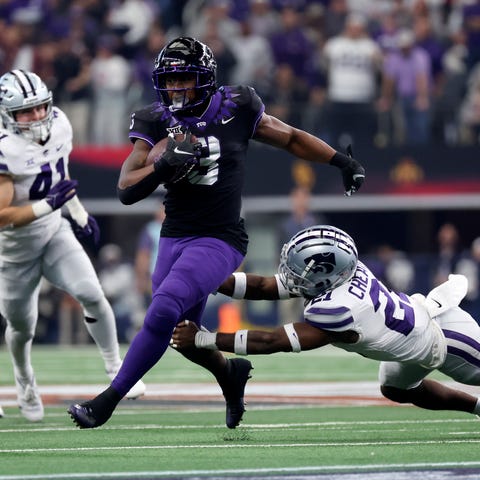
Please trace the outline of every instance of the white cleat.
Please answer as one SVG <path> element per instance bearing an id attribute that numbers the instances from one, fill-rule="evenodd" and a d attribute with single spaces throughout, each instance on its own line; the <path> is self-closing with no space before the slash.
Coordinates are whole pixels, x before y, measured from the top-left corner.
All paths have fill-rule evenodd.
<path id="1" fill-rule="evenodd" d="M 44 417 L 44 408 L 35 379 L 33 376 L 29 381 L 23 381 L 17 378 L 15 379 L 17 390 L 17 398 L 19 407 L 23 416 L 28 420 L 32 422 L 36 422 L 41 421 Z"/>
<path id="2" fill-rule="evenodd" d="M 139 380 L 127 393 L 125 397 L 128 399 L 136 399 L 144 395 L 146 390 L 146 386 L 142 380 Z"/>
<path id="3" fill-rule="evenodd" d="M 0 418 L 3 418 L 4 416 L 4 412 L 1 406 L 0 407 Z"/>
<path id="4" fill-rule="evenodd" d="M 131 399 L 136 399 L 144 395 L 146 390 L 146 386 L 142 380 L 139 380 L 127 393 L 124 398 Z M 120 368 L 119 368 L 114 372 L 107 372 L 107 374 L 112 381 L 116 376 Z"/>

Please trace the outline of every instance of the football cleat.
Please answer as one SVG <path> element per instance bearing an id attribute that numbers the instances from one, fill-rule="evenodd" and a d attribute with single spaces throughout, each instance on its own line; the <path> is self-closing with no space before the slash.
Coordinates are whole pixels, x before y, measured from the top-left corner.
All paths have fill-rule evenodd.
<path id="1" fill-rule="evenodd" d="M 28 421 L 35 422 L 41 421 L 44 417 L 44 408 L 35 379 L 32 375 L 31 379 L 24 381 L 18 378 L 14 378 L 16 383 L 18 404 L 22 414 Z"/>
<path id="2" fill-rule="evenodd" d="M 124 398 L 131 399 L 136 399 L 145 394 L 146 388 L 145 383 L 141 380 L 139 380 L 127 393 Z M 107 374 L 111 381 L 115 378 L 117 374 L 120 369 L 120 367 L 117 368 L 117 369 L 113 371 L 107 372 Z"/>
<path id="3" fill-rule="evenodd" d="M 4 416 L 4 412 L 2 407 L 0 405 L 0 418 L 3 418 Z"/>
<path id="4" fill-rule="evenodd" d="M 106 423 L 113 413 L 117 405 L 121 401 L 121 396 L 115 391 L 113 387 L 109 387 L 93 399 L 80 404 L 72 404 L 67 410 L 76 425 L 82 429 L 98 427 Z"/>
<path id="5" fill-rule="evenodd" d="M 245 412 L 244 393 L 246 383 L 251 377 L 250 372 L 253 368 L 251 362 L 245 359 L 239 358 L 227 359 L 229 372 L 225 383 L 220 385 L 226 401 L 226 424 L 228 428 L 233 429 L 237 427 L 243 418 L 243 413 Z"/>
<path id="6" fill-rule="evenodd" d="M 98 421 L 94 414 L 93 410 L 89 401 L 79 404 L 75 404 L 70 406 L 67 411 L 70 415 L 74 422 L 78 427 L 82 429 L 91 428 L 95 428 L 102 425 L 107 421 L 109 417 L 102 422 Z"/>

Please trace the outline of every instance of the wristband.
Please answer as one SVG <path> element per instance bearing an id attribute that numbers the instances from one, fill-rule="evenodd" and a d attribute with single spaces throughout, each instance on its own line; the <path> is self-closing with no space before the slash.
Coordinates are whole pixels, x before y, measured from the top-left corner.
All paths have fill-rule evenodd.
<path id="1" fill-rule="evenodd" d="M 241 299 L 245 298 L 246 291 L 247 285 L 247 281 L 246 274 L 243 272 L 234 272 L 233 275 L 235 279 L 235 283 L 234 288 L 232 295 L 232 298 L 237 299 Z"/>
<path id="2" fill-rule="evenodd" d="M 235 333 L 234 346 L 234 353 L 238 355 L 247 355 L 247 344 L 248 330 L 239 330 Z"/>
<path id="3" fill-rule="evenodd" d="M 66 203 L 66 205 L 73 220 L 81 227 L 85 227 L 88 223 L 88 214 L 76 195 Z"/>
<path id="4" fill-rule="evenodd" d="M 279 299 L 284 300 L 282 299 L 287 299 L 291 298 L 290 293 L 281 280 L 279 274 L 274 274 L 277 283 L 277 287 L 278 291 Z"/>
<path id="5" fill-rule="evenodd" d="M 351 157 L 348 156 L 342 153 L 337 151 L 331 159 L 330 161 L 330 165 L 334 166 L 341 169 L 350 165 L 351 161 Z"/>
<path id="6" fill-rule="evenodd" d="M 292 323 L 284 325 L 284 329 L 290 342 L 292 349 L 293 352 L 297 353 L 301 352 L 301 345 L 299 341 L 298 336 L 293 325 Z"/>
<path id="7" fill-rule="evenodd" d="M 45 199 L 33 203 L 31 206 L 33 211 L 34 216 L 37 218 L 47 215 L 53 212 L 53 209 L 48 203 Z"/>
<path id="8" fill-rule="evenodd" d="M 195 338 L 195 348 L 202 348 L 212 350 L 218 350 L 218 347 L 216 345 L 216 333 L 202 330 L 196 333 Z"/>

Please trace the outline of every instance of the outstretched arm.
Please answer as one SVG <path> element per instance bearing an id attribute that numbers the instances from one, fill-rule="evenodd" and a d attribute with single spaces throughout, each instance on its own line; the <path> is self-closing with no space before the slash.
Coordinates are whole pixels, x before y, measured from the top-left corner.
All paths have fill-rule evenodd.
<path id="1" fill-rule="evenodd" d="M 235 353 L 241 355 L 269 354 L 279 352 L 299 352 L 303 350 L 309 350 L 321 347 L 335 341 L 340 341 L 347 338 L 347 333 L 331 333 L 314 327 L 306 323 L 295 323 L 276 328 L 272 331 L 252 330 L 240 330 L 234 333 L 214 333 L 199 329 L 193 322 L 184 321 L 177 325 L 172 337 L 172 346 L 182 349 L 196 347 Z"/>
<path id="2" fill-rule="evenodd" d="M 290 298 L 289 294 L 279 279 L 278 275 L 267 277 L 254 274 L 246 274 L 242 272 L 236 272 L 228 277 L 218 289 L 218 292 L 237 299 L 260 300 L 272 300 Z"/>
<path id="3" fill-rule="evenodd" d="M 307 160 L 319 163 L 329 163 L 337 151 L 322 140 L 314 136 L 307 132 L 287 124 L 275 117 L 264 113 L 259 122 L 253 138 L 258 141 L 283 149 L 295 156 Z"/>
<path id="4" fill-rule="evenodd" d="M 270 115 L 264 113 L 258 124 L 254 137 L 254 139 L 285 150 L 299 158 L 319 163 L 329 164 L 340 169 L 342 176 L 346 195 L 348 196 L 357 191 L 363 183 L 365 178 L 365 170 L 361 164 L 352 157 L 351 151 L 346 155 L 337 151 L 325 142 L 305 131 L 293 127 Z"/>

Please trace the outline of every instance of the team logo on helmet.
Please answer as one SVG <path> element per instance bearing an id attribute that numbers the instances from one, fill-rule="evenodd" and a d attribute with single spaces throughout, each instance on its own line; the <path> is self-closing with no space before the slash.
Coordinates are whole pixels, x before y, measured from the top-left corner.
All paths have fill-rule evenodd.
<path id="1" fill-rule="evenodd" d="M 293 294 L 302 296 L 306 298 L 313 298 L 341 285 L 352 277 L 356 269 L 358 258 L 357 250 L 354 242 L 348 234 L 337 228 L 329 225 L 318 225 L 302 230 L 295 235 L 284 246 L 282 250 L 279 268 L 279 276 L 286 288 Z"/>
<path id="2" fill-rule="evenodd" d="M 316 273 L 322 273 L 329 274 L 333 272 L 336 265 L 335 258 L 335 254 L 332 252 L 327 252 L 325 253 L 319 253 L 305 259 L 305 263 L 309 271 Z"/>

